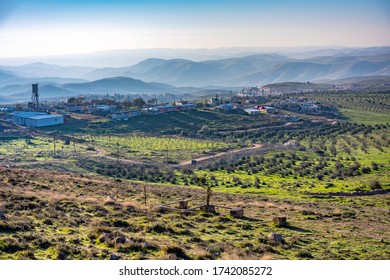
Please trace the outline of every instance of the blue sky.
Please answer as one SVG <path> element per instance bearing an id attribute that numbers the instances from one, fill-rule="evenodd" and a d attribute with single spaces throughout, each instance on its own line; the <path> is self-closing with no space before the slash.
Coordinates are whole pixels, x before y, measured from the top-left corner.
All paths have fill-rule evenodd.
<path id="1" fill-rule="evenodd" d="M 81 53 L 112 49 L 163 48 L 208 48 L 231 47 L 281 47 L 304 46 L 354 46 L 361 47 L 390 45 L 390 0 L 337 0 L 318 1 L 298 0 L 239 0 L 235 1 L 223 0 L 175 1 L 171 0 L 134 1 L 109 0 L 79 1 L 19 0 L 0 0 L 0 57 L 6 57 Z"/>

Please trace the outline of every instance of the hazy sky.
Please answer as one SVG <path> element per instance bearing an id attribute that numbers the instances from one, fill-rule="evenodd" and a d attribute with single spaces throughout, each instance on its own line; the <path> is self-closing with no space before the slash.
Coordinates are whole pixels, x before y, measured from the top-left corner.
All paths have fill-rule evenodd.
<path id="1" fill-rule="evenodd" d="M 302 46 L 354 46 L 361 47 L 390 45 L 390 0 L 293 0 L 200 0 L 194 1 L 154 0 L 150 1 L 132 0 L 127 1 L 113 0 L 55 0 L 0 0 L 0 57 L 9 57 L 82 53 L 113 49 L 160 48 L 208 48 L 231 47 L 279 47 Z"/>

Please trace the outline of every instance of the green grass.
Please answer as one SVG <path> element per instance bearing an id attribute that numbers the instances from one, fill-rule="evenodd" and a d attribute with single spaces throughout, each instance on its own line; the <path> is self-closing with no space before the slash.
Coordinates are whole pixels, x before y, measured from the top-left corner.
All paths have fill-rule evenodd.
<path id="1" fill-rule="evenodd" d="M 23 139 L 16 139 L 4 140 L 0 141 L 0 157 L 7 161 L 14 161 L 18 162 L 29 161 L 42 161 L 53 159 L 54 147 L 54 143 L 53 138 L 42 136 L 37 136 L 33 138 Z M 77 143 L 74 147 L 72 143 L 67 145 L 64 140 L 56 139 L 56 156 L 65 157 L 69 157 L 74 154 L 75 151 L 78 154 L 84 154 L 89 152 L 85 150 L 84 146 Z"/>
<path id="2" fill-rule="evenodd" d="M 131 135 L 113 136 L 100 136 L 94 137 L 94 141 L 99 147 L 108 151 L 114 156 L 118 156 L 123 159 L 135 159 L 147 161 L 158 162 L 169 160 L 170 161 L 179 162 L 203 155 L 237 147 L 238 145 L 220 141 L 214 141 L 202 139 L 195 139 L 180 137 L 163 137 L 141 136 L 130 134 Z"/>
<path id="3" fill-rule="evenodd" d="M 304 97 L 312 98 L 324 104 L 337 108 L 342 118 L 354 122 L 364 124 L 390 124 L 390 97 L 389 92 L 350 92 L 346 91 L 344 92 L 336 92 L 332 93 L 328 92 L 310 93 L 304 94 Z"/>
<path id="4" fill-rule="evenodd" d="M 213 204 L 234 207 L 244 207 L 245 218 L 239 219 L 230 216 L 228 211 L 218 208 L 218 214 L 207 214 L 196 211 L 187 215 L 172 212 L 160 213 L 153 208 L 163 203 L 190 197 L 190 207 L 204 202 L 205 191 L 198 188 L 147 185 L 148 205 L 143 205 L 143 184 L 126 181 L 120 182 L 97 176 L 69 174 L 36 170 L 0 168 L 0 181 L 4 185 L 0 192 L 0 204 L 9 221 L 0 221 L 0 259 L 56 259 L 60 257 L 68 259 L 108 259 L 112 253 L 123 259 L 308 259 L 388 259 L 389 234 L 387 230 L 389 222 L 386 214 L 390 196 L 338 198 L 304 201 L 287 198 L 282 199 L 250 194 L 231 194 L 214 192 L 211 200 Z M 287 215 L 289 227 L 276 227 L 272 222 L 273 216 Z M 267 237 L 272 231 L 282 234 L 284 243 L 276 243 Z M 115 205 L 104 203 L 107 194 L 114 195 Z M 114 239 L 120 235 L 126 239 L 125 244 L 117 244 Z M 104 233 L 111 237 L 106 241 L 100 239 Z M 127 211 L 129 205 L 135 206 L 135 211 Z M 8 234 L 7 229 L 12 229 L 12 234 Z M 17 182 L 11 187 L 10 181 Z M 45 187 L 50 182 L 49 188 Z"/>
<path id="5" fill-rule="evenodd" d="M 368 125 L 373 124 L 373 125 L 378 124 L 389 124 L 390 122 L 390 114 L 386 113 L 382 113 L 366 111 L 362 110 L 350 109 L 342 108 L 341 110 L 340 108 L 340 113 L 347 119 L 356 123 L 364 124 Z"/>

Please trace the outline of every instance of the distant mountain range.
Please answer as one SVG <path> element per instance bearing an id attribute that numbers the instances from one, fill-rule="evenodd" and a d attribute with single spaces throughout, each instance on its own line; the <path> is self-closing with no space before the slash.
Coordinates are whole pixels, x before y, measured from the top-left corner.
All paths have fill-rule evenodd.
<path id="1" fill-rule="evenodd" d="M 108 93 L 111 94 L 165 94 L 166 92 L 175 93 L 182 93 L 185 89 L 177 88 L 166 84 L 158 83 L 147 83 L 140 80 L 124 77 L 116 77 L 112 78 L 109 78 L 97 80 L 92 82 L 56 84 L 44 83 L 40 84 L 39 91 L 41 98 L 48 98 L 67 97 L 80 95 L 95 94 L 103 95 Z M 0 88 L 0 97 L 3 96 L 3 101 L 8 99 L 8 102 L 14 102 L 29 101 L 31 94 L 31 84 L 25 84 L 21 85 L 9 85 Z"/>
<path id="2" fill-rule="evenodd" d="M 129 76 L 147 81 L 163 82 L 177 86 L 195 86 L 199 87 L 216 86 L 250 86 L 289 81 L 302 82 L 323 79 L 339 79 L 357 76 L 381 75 L 390 76 L 390 53 L 386 55 L 364 56 L 337 56 L 317 57 L 305 59 L 295 59 L 278 55 L 254 55 L 245 57 L 197 62 L 179 59 L 172 60 L 148 59 L 130 67 L 118 68 L 105 68 L 92 71 L 88 77 L 102 78 L 114 75 Z"/>
<path id="3" fill-rule="evenodd" d="M 390 47 L 376 47 L 378 48 L 313 50 L 280 54 L 257 54 L 219 59 L 196 61 L 188 59 L 172 59 L 148 58 L 134 65 L 123 67 L 110 67 L 102 68 L 79 66 L 61 66 L 38 62 L 17 66 L 0 66 L 0 95 L 10 98 L 29 97 L 31 92 L 31 83 L 39 82 L 42 96 L 67 96 L 83 94 L 128 93 L 183 93 L 183 87 L 194 87 L 202 89 L 228 88 L 248 86 L 260 86 L 272 83 L 289 82 L 300 82 L 331 81 L 354 77 L 381 76 L 390 76 Z M 251 51 L 247 50 L 240 54 L 246 54 Z"/>

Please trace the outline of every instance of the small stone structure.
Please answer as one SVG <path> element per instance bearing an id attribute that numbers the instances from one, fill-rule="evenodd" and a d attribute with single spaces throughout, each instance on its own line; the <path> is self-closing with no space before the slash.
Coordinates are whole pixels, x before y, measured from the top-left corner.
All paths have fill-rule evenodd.
<path id="1" fill-rule="evenodd" d="M 277 226 L 282 227 L 286 227 L 287 225 L 287 218 L 284 216 L 277 216 L 273 218 L 273 223 Z"/>
<path id="2" fill-rule="evenodd" d="M 200 209 L 200 211 L 211 213 L 216 213 L 216 210 L 214 205 L 210 205 L 204 204 L 199 207 Z"/>
<path id="3" fill-rule="evenodd" d="M 183 201 L 179 201 L 179 209 L 188 209 L 188 200 L 181 200 Z"/>
<path id="4" fill-rule="evenodd" d="M 244 212 L 243 208 L 234 208 L 230 209 L 230 215 L 234 217 L 240 218 L 244 217 Z"/>
<path id="5" fill-rule="evenodd" d="M 268 237 L 269 239 L 278 243 L 279 243 L 283 242 L 283 238 L 281 234 L 274 233 L 270 233 Z"/>
<path id="6" fill-rule="evenodd" d="M 160 205 L 155 209 L 160 213 L 162 213 L 169 210 L 184 212 L 187 210 L 188 210 L 188 205 L 190 200 L 178 200 L 180 201 L 176 201 Z M 177 208 L 170 205 L 177 204 L 178 202 L 178 204 Z"/>

